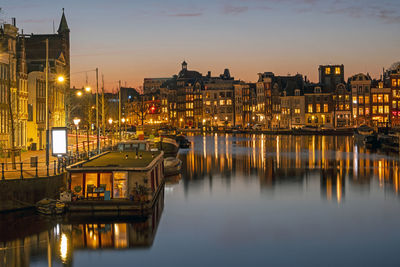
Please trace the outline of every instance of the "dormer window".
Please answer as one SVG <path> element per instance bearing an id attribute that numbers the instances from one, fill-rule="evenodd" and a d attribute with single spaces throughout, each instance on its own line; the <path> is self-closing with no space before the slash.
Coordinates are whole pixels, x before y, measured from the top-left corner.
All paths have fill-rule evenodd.
<path id="1" fill-rule="evenodd" d="M 336 67 L 335 69 L 335 73 L 336 75 L 340 75 L 341 74 L 341 70 L 340 67 Z"/>
<path id="2" fill-rule="evenodd" d="M 314 93 L 321 93 L 321 88 L 320 87 L 316 87 L 314 91 Z"/>
<path id="3" fill-rule="evenodd" d="M 286 91 L 283 91 L 283 96 L 286 97 Z"/>
<path id="4" fill-rule="evenodd" d="M 300 91 L 301 90 L 297 89 L 295 91 L 295 96 L 300 96 Z"/>

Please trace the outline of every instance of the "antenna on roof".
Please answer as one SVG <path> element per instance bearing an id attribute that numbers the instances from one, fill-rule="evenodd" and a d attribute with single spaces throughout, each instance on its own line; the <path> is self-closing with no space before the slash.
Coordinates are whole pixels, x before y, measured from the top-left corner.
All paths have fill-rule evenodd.
<path id="1" fill-rule="evenodd" d="M 53 34 L 55 34 L 55 24 L 53 19 Z"/>

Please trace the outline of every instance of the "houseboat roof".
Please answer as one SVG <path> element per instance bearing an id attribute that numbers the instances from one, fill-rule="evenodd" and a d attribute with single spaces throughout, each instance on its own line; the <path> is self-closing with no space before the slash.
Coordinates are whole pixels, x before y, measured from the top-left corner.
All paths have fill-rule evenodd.
<path id="1" fill-rule="evenodd" d="M 163 151 L 141 151 L 137 154 L 142 156 L 141 160 L 140 157 L 136 158 L 136 152 L 128 151 L 124 151 L 120 152 L 107 152 L 86 161 L 79 162 L 66 168 L 70 171 L 80 171 L 90 169 L 113 170 L 130 170 L 145 171 L 152 168 L 152 167 L 158 160 L 162 159 Z"/>

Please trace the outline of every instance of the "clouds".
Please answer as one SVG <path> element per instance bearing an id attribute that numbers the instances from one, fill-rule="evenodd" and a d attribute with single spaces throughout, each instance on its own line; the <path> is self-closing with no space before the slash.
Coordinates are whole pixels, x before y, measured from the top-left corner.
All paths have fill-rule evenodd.
<path id="1" fill-rule="evenodd" d="M 201 12 L 197 12 L 199 13 L 180 13 L 170 14 L 167 16 L 174 17 L 198 17 L 203 15 L 203 13 Z"/>
<path id="2" fill-rule="evenodd" d="M 230 4 L 225 4 L 223 7 L 222 12 L 223 14 L 227 14 L 227 15 L 243 13 L 248 11 L 249 7 L 247 6 L 234 6 Z"/>

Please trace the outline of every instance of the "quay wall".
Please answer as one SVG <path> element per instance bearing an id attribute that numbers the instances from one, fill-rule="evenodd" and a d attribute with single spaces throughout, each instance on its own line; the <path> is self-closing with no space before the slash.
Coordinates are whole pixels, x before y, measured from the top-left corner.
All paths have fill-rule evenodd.
<path id="1" fill-rule="evenodd" d="M 55 176 L 39 178 L 19 179 L 11 180 L 4 180 L 0 181 L 0 201 L 21 201 L 27 203 L 33 204 L 40 200 L 44 198 L 59 198 L 60 189 L 66 186 L 66 174 L 64 173 L 59 175 Z"/>

